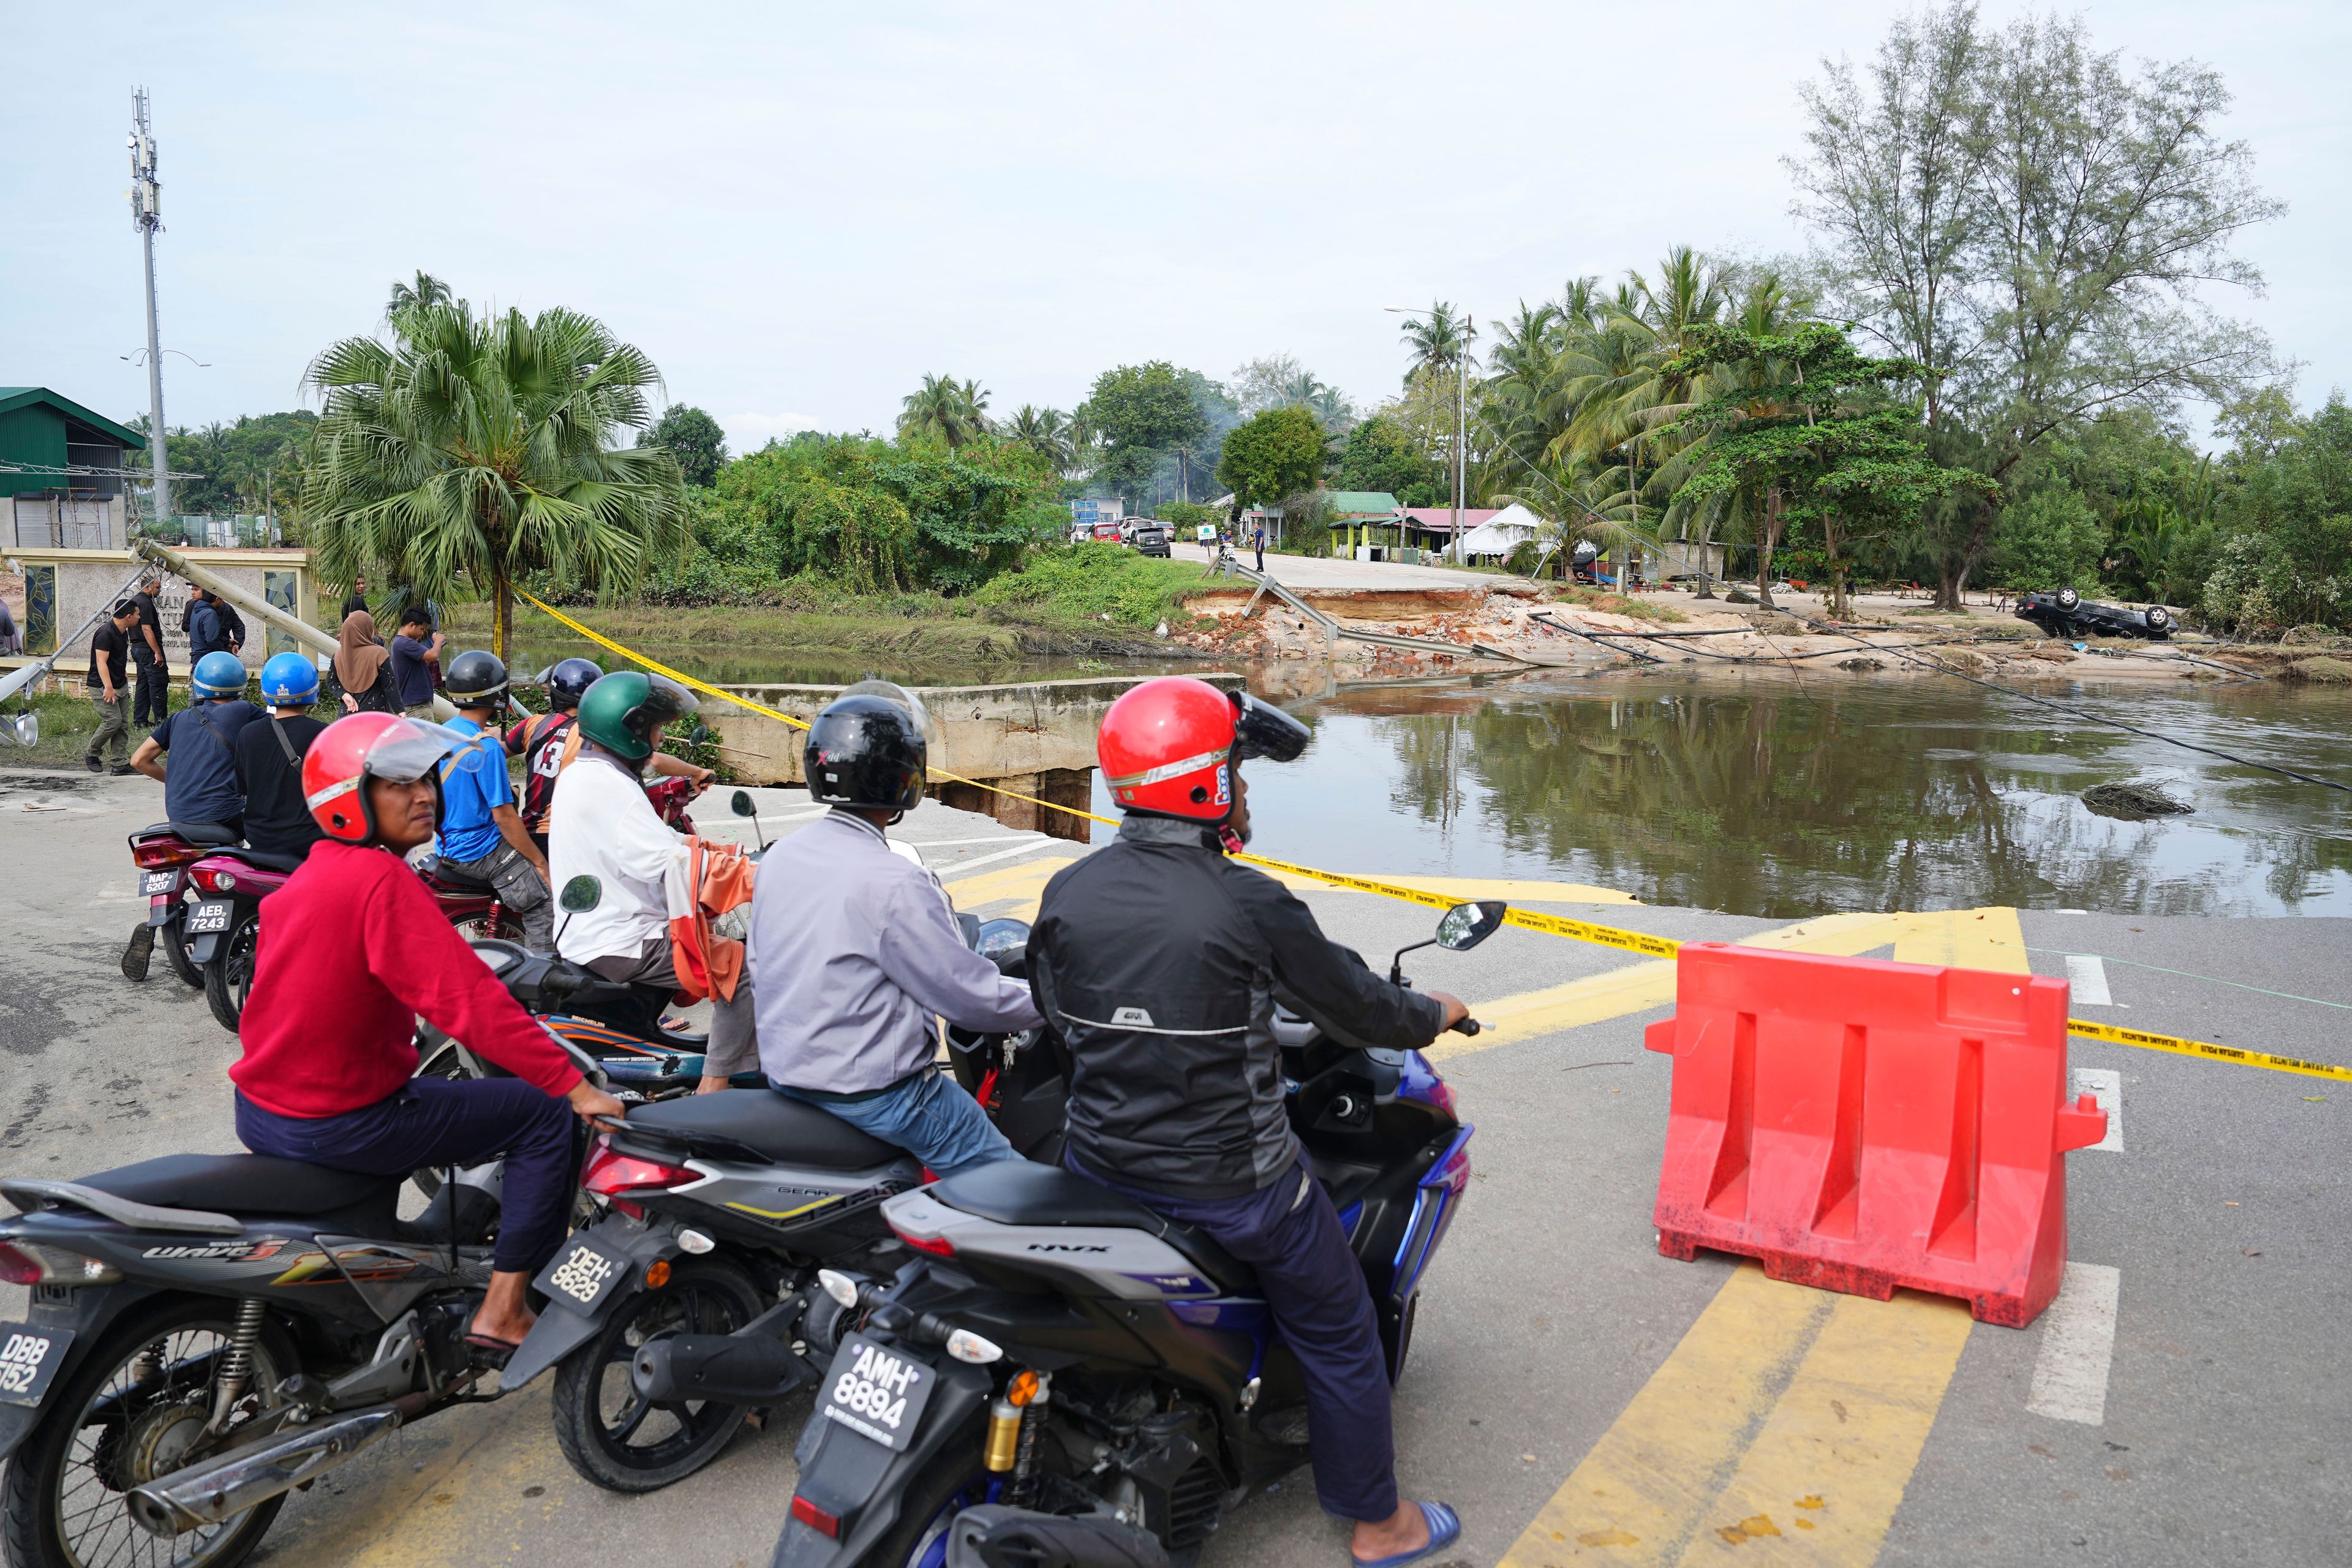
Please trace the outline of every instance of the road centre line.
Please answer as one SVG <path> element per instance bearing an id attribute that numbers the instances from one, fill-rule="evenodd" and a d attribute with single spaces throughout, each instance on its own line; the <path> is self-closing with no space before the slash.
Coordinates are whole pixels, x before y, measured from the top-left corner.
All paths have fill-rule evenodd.
<path id="1" fill-rule="evenodd" d="M 2099 955 L 2070 953 L 2064 958 L 2070 986 L 2070 1005 L 2075 1006 L 2115 1006 L 2103 962 Z"/>
<path id="2" fill-rule="evenodd" d="M 2103 1425 L 2105 1402 L 2109 1381 L 2119 1297 L 2120 1271 L 2114 1267 L 2067 1261 L 2059 1293 L 2042 1318 L 2041 1341 L 2026 1409 L 2033 1415 L 2095 1426 Z"/>
<path id="3" fill-rule="evenodd" d="M 994 853 L 955 861 L 939 868 L 954 871 L 961 871 L 1033 852 L 1055 841 L 1040 837 L 1037 840 L 1019 844 Z M 929 847 L 919 842 L 900 840 L 918 850 Z M 973 840 L 968 842 L 993 842 L 997 840 Z"/>

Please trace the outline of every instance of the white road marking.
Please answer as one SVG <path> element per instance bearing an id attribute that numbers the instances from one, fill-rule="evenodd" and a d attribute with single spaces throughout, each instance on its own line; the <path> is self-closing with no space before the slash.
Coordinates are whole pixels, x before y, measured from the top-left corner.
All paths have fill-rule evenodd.
<path id="1" fill-rule="evenodd" d="M 2096 1426 L 2102 1425 L 2116 1331 L 2120 1276 L 2117 1268 L 2070 1261 L 2065 1264 L 2060 1292 L 2042 1318 L 2043 1331 L 2027 1407 L 2031 1414 Z"/>
<path id="2" fill-rule="evenodd" d="M 2073 1005 L 2078 1006 L 2116 1006 L 2110 993 L 2102 958 L 2096 955 L 2069 954 L 2065 958 Z"/>
<path id="3" fill-rule="evenodd" d="M 2089 1150 L 2121 1152 L 2125 1148 L 2121 1129 L 2121 1073 L 2111 1069 L 2074 1068 L 2072 1075 L 2074 1093 L 2090 1092 L 2107 1115 L 2106 1135 L 2098 1142 L 2085 1147 Z"/>
<path id="4" fill-rule="evenodd" d="M 983 837 L 939 839 L 915 839 L 891 836 L 893 842 L 906 843 L 919 849 L 937 847 L 1009 843 L 1017 838 L 1045 838 L 1048 836 L 1030 830 L 1015 830 L 1010 834 L 1003 833 Z"/>
<path id="5" fill-rule="evenodd" d="M 1056 842 L 1049 837 L 1042 837 L 993 854 L 967 858 L 959 858 L 941 862 L 935 868 L 942 872 L 951 871 L 961 873 L 980 866 L 1025 854 Z"/>

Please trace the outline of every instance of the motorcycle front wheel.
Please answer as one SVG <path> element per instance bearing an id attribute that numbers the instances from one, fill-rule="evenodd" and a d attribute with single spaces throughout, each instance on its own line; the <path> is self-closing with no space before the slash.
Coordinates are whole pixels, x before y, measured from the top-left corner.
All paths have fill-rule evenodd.
<path id="1" fill-rule="evenodd" d="M 203 969 L 204 984 L 207 1004 L 217 1023 L 233 1034 L 238 1031 L 242 1010 L 249 997 L 257 941 L 257 914 L 248 916 L 229 935 L 220 950 Z"/>
<path id="2" fill-rule="evenodd" d="M 733 1265 L 710 1258 L 677 1263 L 667 1285 L 625 1303 L 597 1334 L 559 1363 L 552 1392 L 558 1446 L 577 1473 L 596 1485 L 618 1492 L 644 1492 L 667 1486 L 695 1472 L 716 1458 L 742 1425 L 746 1410 L 711 1401 L 646 1402 L 637 1394 L 629 1374 L 636 1351 L 648 1341 L 670 1333 L 727 1335 L 747 1325 L 761 1310 L 761 1296 L 751 1279 Z"/>
<path id="3" fill-rule="evenodd" d="M 282 1494 L 215 1526 L 163 1537 L 150 1531 L 129 1510 L 129 1492 L 203 1456 L 193 1448 L 212 1413 L 215 1385 L 235 1332 L 236 1305 L 221 1300 L 184 1300 L 134 1310 L 108 1333 L 60 1389 L 53 1391 L 46 1415 L 8 1465 L 0 1522 L 10 1568 L 95 1568 L 131 1562 L 157 1568 L 233 1568 L 254 1552 L 286 1500 Z M 247 1388 L 268 1400 L 279 1383 L 301 1370 L 292 1348 L 274 1325 L 266 1325 L 255 1347 Z"/>

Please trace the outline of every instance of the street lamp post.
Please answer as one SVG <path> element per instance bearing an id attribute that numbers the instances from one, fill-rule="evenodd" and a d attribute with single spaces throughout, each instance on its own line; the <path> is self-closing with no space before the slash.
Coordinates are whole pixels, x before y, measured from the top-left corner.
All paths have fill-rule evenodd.
<path id="1" fill-rule="evenodd" d="M 143 86 L 134 92 L 134 123 L 128 139 L 134 184 L 130 195 L 136 230 L 142 235 L 144 260 L 148 348 L 147 352 L 151 397 L 150 433 L 154 521 L 159 523 L 170 515 L 154 268 L 154 235 L 160 227 L 160 184 L 147 96 Z"/>

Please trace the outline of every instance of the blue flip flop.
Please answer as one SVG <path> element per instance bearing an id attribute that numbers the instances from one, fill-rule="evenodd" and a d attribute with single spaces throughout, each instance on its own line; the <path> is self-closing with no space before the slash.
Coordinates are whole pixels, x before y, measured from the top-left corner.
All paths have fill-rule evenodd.
<path id="1" fill-rule="evenodd" d="M 1423 1511 L 1430 1531 L 1430 1541 L 1423 1548 L 1373 1560 L 1349 1559 L 1356 1568 L 1398 1568 L 1420 1561 L 1454 1544 L 1461 1535 L 1461 1525 L 1458 1517 L 1451 1508 L 1444 1503 L 1423 1502 L 1416 1504 Z"/>

